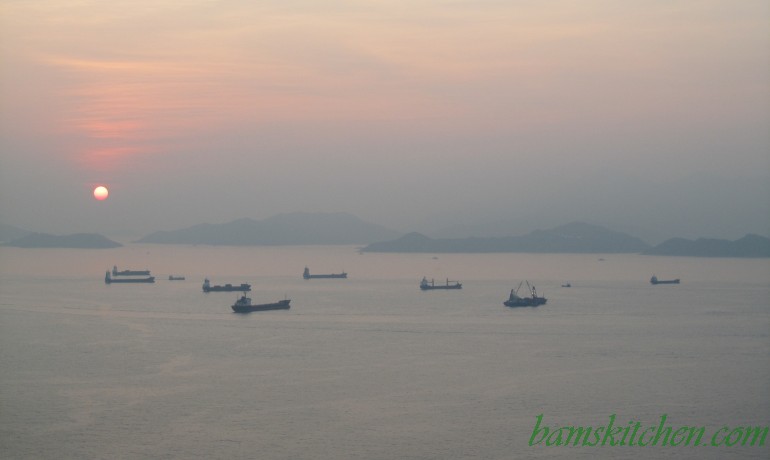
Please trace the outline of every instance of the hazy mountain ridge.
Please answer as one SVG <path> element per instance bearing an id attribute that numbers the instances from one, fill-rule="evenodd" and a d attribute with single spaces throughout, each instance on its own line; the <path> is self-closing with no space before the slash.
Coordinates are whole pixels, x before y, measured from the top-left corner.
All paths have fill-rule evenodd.
<path id="1" fill-rule="evenodd" d="M 22 237 L 34 232 L 11 225 L 5 224 L 0 223 L 0 241 L 6 242 L 15 240 Z"/>
<path id="2" fill-rule="evenodd" d="M 504 252 L 557 253 L 638 253 L 650 255 L 708 257 L 728 257 L 757 258 L 770 257 L 770 238 L 753 234 L 749 234 L 735 241 L 711 238 L 700 238 L 694 241 L 681 238 L 673 238 L 653 247 L 640 239 L 621 232 L 616 232 L 600 226 L 574 222 L 547 230 L 536 230 L 521 236 L 505 237 L 431 238 L 419 233 L 410 233 L 398 239 L 371 244 L 361 250 L 368 252 L 464 253 Z"/>
<path id="3" fill-rule="evenodd" d="M 441 253 L 509 252 L 559 253 L 639 253 L 651 247 L 639 238 L 597 226 L 578 222 L 574 222 L 548 230 L 537 230 L 521 236 L 483 238 L 479 237 L 434 239 L 418 233 L 411 233 L 395 240 L 371 244 L 362 250 L 370 252 L 418 252 Z"/>
<path id="4" fill-rule="evenodd" d="M 682 238 L 673 238 L 645 251 L 644 254 L 653 255 L 704 257 L 738 257 L 742 258 L 751 257 L 759 258 L 770 257 L 770 238 L 753 234 L 748 234 L 739 239 L 732 241 L 724 239 L 702 238 L 695 240 L 690 240 Z"/>
<path id="5" fill-rule="evenodd" d="M 55 235 L 43 233 L 30 233 L 22 237 L 15 239 L 4 245 L 23 248 L 69 248 L 92 249 L 98 249 L 113 248 L 123 246 L 121 244 L 109 239 L 102 235 L 91 233 L 80 233 L 65 235 Z"/>
<path id="6" fill-rule="evenodd" d="M 345 213 L 289 213 L 277 215 L 263 220 L 244 218 L 221 224 L 204 223 L 178 230 L 154 232 L 136 241 L 137 243 L 223 245 L 236 246 L 269 245 L 316 245 L 368 244 L 361 250 L 369 252 L 461 253 L 517 252 L 546 253 L 639 253 L 649 255 L 759 258 L 770 257 L 770 238 L 754 234 L 748 234 L 734 241 L 714 238 L 700 238 L 693 240 L 682 238 L 671 238 L 653 247 L 637 237 L 600 226 L 579 222 L 574 222 L 545 230 L 539 229 L 520 236 L 435 238 L 416 232 L 406 234 L 364 221 L 353 215 Z M 26 248 L 109 248 L 123 246 L 99 234 L 91 233 L 60 235 L 33 232 L 5 224 L 0 224 L 0 240 L 7 238 L 5 245 Z M 9 236 L 23 235 L 15 239 Z"/>
<path id="7" fill-rule="evenodd" d="M 221 224 L 201 224 L 179 230 L 154 232 L 136 241 L 140 243 L 225 245 L 242 246 L 252 245 L 357 244 L 365 244 L 398 237 L 401 233 L 383 226 L 366 222 L 353 215 L 345 213 L 291 213 L 281 214 L 262 220 L 244 218 Z"/>

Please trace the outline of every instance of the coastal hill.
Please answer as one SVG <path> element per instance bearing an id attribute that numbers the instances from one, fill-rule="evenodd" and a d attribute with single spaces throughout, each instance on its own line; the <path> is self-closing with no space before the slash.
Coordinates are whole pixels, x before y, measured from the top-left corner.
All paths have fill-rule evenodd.
<path id="1" fill-rule="evenodd" d="M 651 248 L 648 244 L 638 238 L 622 233 L 612 231 L 602 227 L 579 222 L 575 222 L 547 230 L 537 230 L 521 236 L 479 238 L 481 237 L 433 239 L 418 233 L 411 233 L 395 240 L 371 244 L 361 250 L 368 252 L 410 252 L 433 253 L 470 253 L 503 252 L 560 253 L 639 253 Z"/>
<path id="2" fill-rule="evenodd" d="M 26 248 L 74 248 L 97 249 L 113 248 L 122 246 L 121 244 L 111 240 L 99 234 L 87 233 L 81 233 L 66 235 L 55 235 L 43 233 L 30 233 L 22 237 L 15 239 L 5 244 L 7 246 Z"/>
<path id="3" fill-rule="evenodd" d="M 644 254 L 655 255 L 706 257 L 754 257 L 759 258 L 770 257 L 770 238 L 752 234 L 748 234 L 743 237 L 734 241 L 719 239 L 700 238 L 694 241 L 681 238 L 673 238 L 645 251 Z"/>
<path id="4" fill-rule="evenodd" d="M 401 233 L 378 225 L 369 223 L 347 213 L 290 213 L 277 215 L 263 220 L 244 218 L 221 224 L 202 224 L 178 230 L 156 232 L 139 239 L 137 243 L 224 245 L 242 246 L 253 245 L 327 245 L 364 244 L 398 237 Z"/>
<path id="5" fill-rule="evenodd" d="M 22 237 L 33 232 L 21 228 L 6 224 L 0 223 L 0 241 L 6 242 L 14 240 Z"/>

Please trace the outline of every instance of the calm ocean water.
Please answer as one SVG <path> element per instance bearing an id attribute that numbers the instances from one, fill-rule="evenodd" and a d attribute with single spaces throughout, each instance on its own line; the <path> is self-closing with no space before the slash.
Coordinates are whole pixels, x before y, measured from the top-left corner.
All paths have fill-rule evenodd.
<path id="1" fill-rule="evenodd" d="M 767 458 L 770 447 L 530 447 L 528 443 L 538 413 L 549 426 L 607 424 L 611 413 L 624 427 L 630 420 L 656 426 L 665 413 L 671 426 L 704 426 L 713 432 L 724 426 L 770 425 L 770 260 L 676 258 L 633 255 L 431 254 L 358 254 L 354 247 L 261 247 L 249 248 L 132 245 L 112 250 L 84 250 L 0 248 L 0 457 L 16 459 L 142 459 L 146 458 L 283 459 L 730 458 Z M 201 293 L 204 276 L 216 284 L 249 282 L 255 303 L 292 298 L 291 310 L 237 315 L 229 310 L 236 293 Z M 550 300 L 543 307 L 510 309 L 502 305 L 511 288 L 527 278 Z M 150 285 L 104 285 L 104 271 L 112 267 L 152 270 L 158 281 Z M 421 292 L 417 286 L 422 277 L 463 281 L 461 291 Z M 302 280 L 305 265 L 316 273 L 348 271 L 348 280 Z M 682 277 L 681 286 L 650 286 L 648 278 Z M 186 276 L 186 281 L 166 281 L 169 274 Z"/>

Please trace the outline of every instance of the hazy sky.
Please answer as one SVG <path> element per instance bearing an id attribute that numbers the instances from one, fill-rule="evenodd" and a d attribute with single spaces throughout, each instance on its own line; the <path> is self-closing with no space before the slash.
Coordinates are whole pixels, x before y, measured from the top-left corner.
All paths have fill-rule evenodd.
<path id="1" fill-rule="evenodd" d="M 541 228 L 580 219 L 643 236 L 738 237 L 748 232 L 770 234 L 770 2 L 742 0 L 552 0 L 368 0 L 163 1 L 159 0 L 0 0 L 0 222 L 55 234 L 89 230 L 110 235 L 142 235 L 151 231 L 297 211 L 346 212 L 400 230 L 429 230 L 471 222 L 517 220 L 522 227 Z M 90 193 L 98 183 L 110 188 L 110 198 L 98 203 Z"/>

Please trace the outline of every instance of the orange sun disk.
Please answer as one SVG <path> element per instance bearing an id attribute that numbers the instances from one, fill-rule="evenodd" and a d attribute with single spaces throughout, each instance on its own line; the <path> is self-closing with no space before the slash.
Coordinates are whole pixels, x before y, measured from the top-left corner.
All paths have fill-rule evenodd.
<path id="1" fill-rule="evenodd" d="M 99 186 L 94 189 L 93 194 L 96 199 L 101 201 L 106 199 L 108 197 L 109 193 L 108 189 L 103 186 Z"/>

